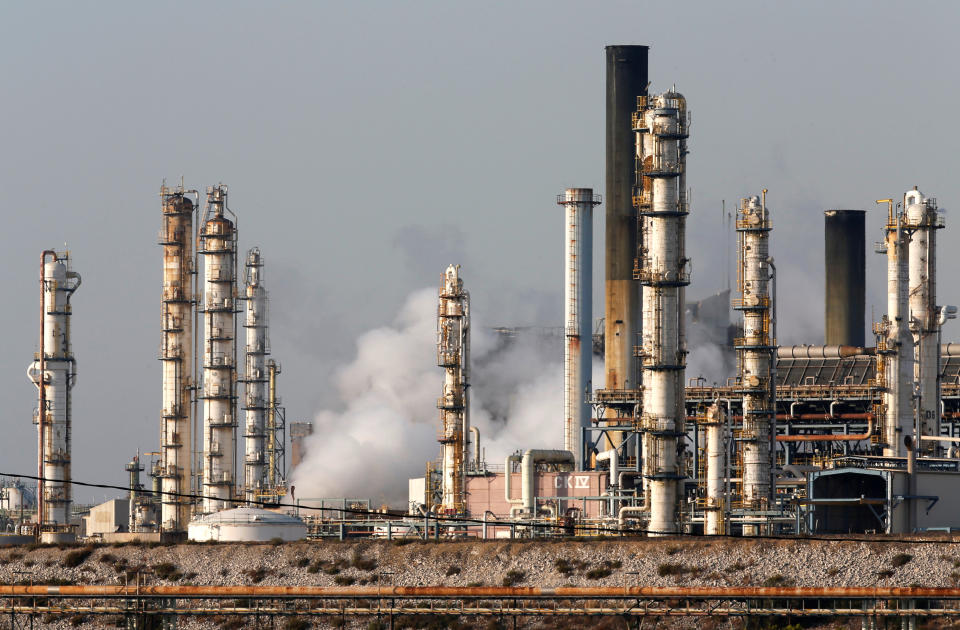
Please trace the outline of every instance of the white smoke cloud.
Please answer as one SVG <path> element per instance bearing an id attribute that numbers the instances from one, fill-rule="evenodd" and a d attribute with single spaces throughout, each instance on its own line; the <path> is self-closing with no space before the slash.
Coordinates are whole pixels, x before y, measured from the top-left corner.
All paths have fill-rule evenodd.
<path id="1" fill-rule="evenodd" d="M 442 387 L 442 370 L 436 366 L 436 289 L 424 289 L 409 296 L 393 325 L 368 331 L 357 340 L 355 358 L 335 372 L 338 410 L 327 409 L 315 414 L 313 435 L 306 440 L 306 458 L 291 474 L 298 499 L 338 497 L 369 498 L 398 508 L 407 504 L 407 478 L 423 476 L 426 462 L 438 458 L 439 413 L 435 405 Z M 473 319 L 472 330 L 471 422 L 481 430 L 481 443 L 489 463 L 500 463 L 506 455 L 520 448 L 558 448 L 562 446 L 563 388 L 562 352 L 534 334 L 521 335 L 509 344 Z"/>

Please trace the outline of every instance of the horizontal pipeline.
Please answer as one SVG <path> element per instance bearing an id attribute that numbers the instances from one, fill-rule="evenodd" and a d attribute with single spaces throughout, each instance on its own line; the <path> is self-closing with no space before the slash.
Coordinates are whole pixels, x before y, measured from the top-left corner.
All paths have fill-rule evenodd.
<path id="1" fill-rule="evenodd" d="M 531 598 L 603 598 L 616 599 L 626 597 L 653 598 L 728 599 L 750 598 L 826 599 L 860 598 L 899 599 L 909 598 L 960 599 L 960 588 L 932 587 L 640 587 L 464 587 L 442 586 L 362 586 L 340 587 L 311 586 L 177 585 L 80 585 L 58 586 L 30 585 L 0 585 L 0 597 L 36 596 L 85 597 L 114 597 L 241 598 L 452 598 L 526 597 Z"/>
<path id="2" fill-rule="evenodd" d="M 785 616 L 808 617 L 925 617 L 960 616 L 960 609 L 927 607 L 921 608 L 879 608 L 874 601 L 864 604 L 852 598 L 848 607 L 757 607 L 753 601 L 748 609 L 738 602 L 723 607 L 703 599 L 698 607 L 638 606 L 632 602 L 616 605 L 564 607 L 535 605 L 527 600 L 524 604 L 474 606 L 452 601 L 445 605 L 433 603 L 429 606 L 389 605 L 379 602 L 377 606 L 323 606 L 291 609 L 287 607 L 267 606 L 252 608 L 226 606 L 196 607 L 157 602 L 149 608 L 137 610 L 135 614 L 150 616 L 170 615 L 193 616 L 234 615 L 264 616 L 365 615 L 405 615 L 508 616 L 579 617 L 586 616 L 651 617 L 781 617 Z M 42 614 L 65 615 L 87 614 L 108 615 L 129 615 L 132 611 L 128 606 L 56 606 L 17 605 L 0 607 L 1 614 Z"/>

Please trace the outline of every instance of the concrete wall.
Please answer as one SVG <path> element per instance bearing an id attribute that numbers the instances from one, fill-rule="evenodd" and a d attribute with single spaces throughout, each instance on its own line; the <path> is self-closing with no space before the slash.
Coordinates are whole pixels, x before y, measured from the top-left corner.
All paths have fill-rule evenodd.
<path id="1" fill-rule="evenodd" d="M 85 537 L 120 531 L 127 531 L 129 522 L 129 499 L 115 499 L 93 507 L 88 515 L 83 517 L 83 527 L 80 535 Z"/>

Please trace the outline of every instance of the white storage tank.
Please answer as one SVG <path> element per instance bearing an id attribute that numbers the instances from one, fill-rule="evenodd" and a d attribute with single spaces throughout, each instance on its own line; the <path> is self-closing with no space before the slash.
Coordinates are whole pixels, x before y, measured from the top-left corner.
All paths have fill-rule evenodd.
<path id="1" fill-rule="evenodd" d="M 307 534 L 307 526 L 302 520 L 293 516 L 250 507 L 240 507 L 201 516 L 191 522 L 188 527 L 188 537 L 191 541 L 204 542 L 268 542 L 277 538 L 287 541 L 303 540 Z"/>

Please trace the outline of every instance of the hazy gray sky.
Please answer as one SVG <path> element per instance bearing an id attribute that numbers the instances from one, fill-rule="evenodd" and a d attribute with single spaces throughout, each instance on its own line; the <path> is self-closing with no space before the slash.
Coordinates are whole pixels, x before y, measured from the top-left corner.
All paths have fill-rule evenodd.
<path id="1" fill-rule="evenodd" d="M 725 283 L 719 206 L 766 187 L 774 221 L 773 252 L 781 271 L 781 342 L 822 342 L 822 210 L 833 207 L 868 208 L 868 242 L 881 238 L 873 199 L 898 195 L 915 184 L 949 209 L 960 194 L 954 149 L 960 145 L 960 84 L 955 66 L 960 58 L 960 5 L 950 2 L 496 2 L 232 2 L 41 2 L 0 4 L 0 183 L 3 211 L 0 391 L 4 404 L 0 471 L 35 471 L 34 389 L 24 371 L 37 346 L 38 252 L 68 243 L 84 284 L 74 299 L 73 340 L 81 374 L 74 395 L 74 477 L 122 484 L 122 466 L 137 450 L 155 450 L 159 441 L 160 366 L 157 360 L 160 306 L 159 189 L 163 177 L 195 188 L 228 183 L 244 249 L 258 244 L 264 253 L 272 302 L 272 347 L 283 366 L 281 388 L 289 419 L 309 418 L 328 401 L 331 371 L 350 355 L 357 333 L 391 320 L 409 292 L 438 282 L 444 264 L 461 261 L 480 324 L 561 323 L 562 215 L 553 199 L 566 186 L 591 186 L 603 192 L 604 44 L 649 44 L 652 90 L 678 86 L 694 114 L 688 166 L 694 201 L 688 236 L 694 272 L 690 298 L 712 292 Z M 952 271 L 960 261 L 955 246 L 960 228 L 948 213 L 940 251 L 940 302 L 960 303 Z M 883 260 L 870 253 L 868 304 L 882 308 Z M 602 252 L 598 247 L 595 314 L 602 313 Z M 602 236 L 602 205 L 594 228 Z"/>

